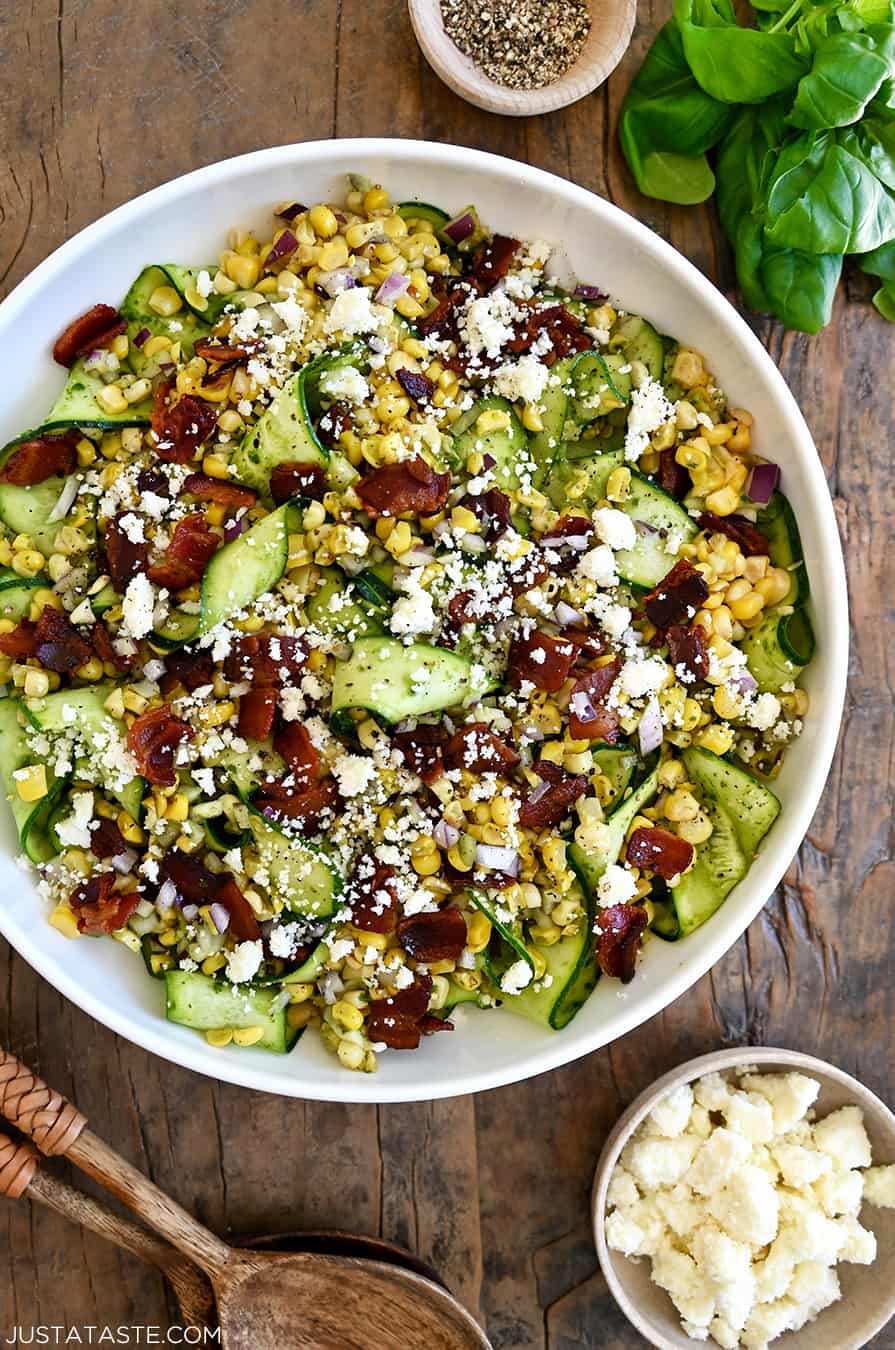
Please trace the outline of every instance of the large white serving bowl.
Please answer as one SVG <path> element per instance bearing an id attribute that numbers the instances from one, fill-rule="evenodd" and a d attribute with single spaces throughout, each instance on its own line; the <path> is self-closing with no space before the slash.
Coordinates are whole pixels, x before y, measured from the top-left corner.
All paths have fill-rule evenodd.
<path id="1" fill-rule="evenodd" d="M 734 404 L 750 409 L 756 418 L 756 449 L 782 465 L 783 484 L 798 517 L 810 580 L 818 650 L 804 681 L 812 699 L 803 734 L 789 752 L 776 786 L 784 809 L 748 875 L 708 924 L 680 944 L 650 941 L 630 986 L 605 979 L 570 1026 L 557 1034 L 506 1013 L 461 1008 L 453 1034 L 429 1037 L 418 1051 L 383 1053 L 377 1075 L 348 1073 L 311 1033 L 285 1058 L 252 1049 L 211 1049 L 201 1035 L 165 1022 L 162 986 L 147 977 L 141 961 L 112 941 L 68 940 L 47 924 L 45 903 L 15 860 L 16 844 L 9 812 L 0 811 L 0 929 L 21 955 L 68 998 L 116 1032 L 177 1064 L 254 1089 L 308 1098 L 369 1103 L 440 1098 L 496 1087 L 564 1064 L 613 1041 L 663 1009 L 707 971 L 744 931 L 776 887 L 808 829 L 829 769 L 838 730 L 846 680 L 848 619 L 843 561 L 829 492 L 811 435 L 785 382 L 748 326 L 696 268 L 646 227 L 598 197 L 558 177 L 500 157 L 459 147 L 390 139 L 355 139 L 290 145 L 245 155 L 190 173 L 117 209 L 56 250 L 0 306 L 0 368 L 4 373 L 0 444 L 39 420 L 62 382 L 50 355 L 51 343 L 67 322 L 98 301 L 117 302 L 141 267 L 155 260 L 202 264 L 218 255 L 230 225 L 265 228 L 272 204 L 293 198 L 306 202 L 342 197 L 346 171 L 358 171 L 385 185 L 395 198 L 436 202 L 453 211 L 473 201 L 491 228 L 560 245 L 570 266 L 582 280 L 603 285 L 624 306 L 702 351 Z"/>

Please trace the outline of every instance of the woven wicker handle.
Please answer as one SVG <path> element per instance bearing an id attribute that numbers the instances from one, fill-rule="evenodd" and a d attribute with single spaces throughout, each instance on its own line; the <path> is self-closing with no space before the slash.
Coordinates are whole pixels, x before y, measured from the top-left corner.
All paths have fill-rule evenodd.
<path id="1" fill-rule="evenodd" d="M 8 1121 L 33 1140 L 42 1153 L 49 1156 L 65 1154 L 87 1125 L 86 1117 L 62 1096 L 47 1086 L 11 1053 L 0 1047 L 0 1112 Z"/>
<path id="2" fill-rule="evenodd" d="M 38 1168 L 38 1156 L 33 1147 L 26 1142 L 13 1140 L 0 1133 L 0 1195 L 13 1199 L 21 1197 L 27 1189 Z"/>

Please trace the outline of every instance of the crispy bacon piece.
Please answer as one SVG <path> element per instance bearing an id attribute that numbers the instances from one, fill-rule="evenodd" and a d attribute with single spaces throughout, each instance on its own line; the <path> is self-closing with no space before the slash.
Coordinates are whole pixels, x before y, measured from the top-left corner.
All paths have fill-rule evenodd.
<path id="1" fill-rule="evenodd" d="M 146 570 L 149 554 L 149 544 L 144 541 L 132 541 L 119 523 L 122 515 L 128 513 L 120 513 L 107 523 L 103 540 L 109 574 L 116 592 L 123 593 L 126 589 L 128 584 L 137 574 Z"/>
<path id="2" fill-rule="evenodd" d="M 690 475 L 686 468 L 678 463 L 675 457 L 676 451 L 671 447 L 660 452 L 660 461 L 658 475 L 659 484 L 663 489 L 677 500 L 682 500 L 690 490 L 691 484 Z"/>
<path id="3" fill-rule="evenodd" d="M 278 699 L 278 687 L 272 684 L 260 684 L 253 687 L 241 696 L 238 721 L 238 733 L 249 740 L 265 740 L 271 733 L 275 719 Z"/>
<path id="4" fill-rule="evenodd" d="M 679 675 L 678 667 L 682 666 L 685 672 L 694 680 L 704 680 L 708 674 L 709 668 L 708 651 L 705 630 L 698 624 L 692 625 L 672 625 L 665 634 L 669 650 L 669 660 L 675 672 Z"/>
<path id="5" fill-rule="evenodd" d="M 563 515 L 540 539 L 541 546 L 560 556 L 559 560 L 551 563 L 551 570 L 555 573 L 565 573 L 574 570 L 583 554 L 590 545 L 594 532 L 594 527 L 590 519 L 577 515 Z"/>
<path id="6" fill-rule="evenodd" d="M 448 740 L 444 750 L 444 761 L 449 769 L 465 769 L 473 773 L 496 772 L 512 767 L 519 763 L 519 756 L 515 749 L 490 730 L 486 723 L 476 722 L 459 728 Z"/>
<path id="7" fill-rule="evenodd" d="M 722 533 L 735 542 L 745 556 L 761 556 L 769 554 L 769 544 L 767 539 L 749 519 L 736 513 L 723 517 L 705 510 L 698 519 L 699 526 L 704 530 L 714 533 Z"/>
<path id="8" fill-rule="evenodd" d="M 527 681 L 539 689 L 549 692 L 558 692 L 568 676 L 577 654 L 576 645 L 565 638 L 556 638 L 537 630 L 526 635 L 517 637 L 512 642 L 508 656 L 507 678 L 516 687 Z"/>
<path id="9" fill-rule="evenodd" d="M 156 466 L 147 466 L 139 472 L 137 479 L 137 487 L 140 493 L 152 493 L 158 496 L 169 498 L 171 485 L 165 472 Z"/>
<path id="10" fill-rule="evenodd" d="M 204 360 L 222 363 L 229 365 L 246 362 L 263 350 L 263 341 L 249 339 L 235 344 L 210 337 L 199 337 L 194 344 L 194 354 Z"/>
<path id="11" fill-rule="evenodd" d="M 369 859 L 360 859 L 349 884 L 347 899 L 351 909 L 351 925 L 364 931 L 386 933 L 394 929 L 396 918 L 397 894 L 394 868 L 384 864 L 375 864 Z M 372 865 L 374 869 L 370 875 L 365 875 Z"/>
<path id="12" fill-rule="evenodd" d="M 274 748 L 288 764 L 299 790 L 306 788 L 319 776 L 321 765 L 321 756 L 314 744 L 305 725 L 298 721 L 282 723 L 276 730 L 273 741 Z"/>
<path id="13" fill-rule="evenodd" d="M 507 578 L 513 596 L 523 594 L 539 585 L 551 575 L 551 567 L 540 549 L 530 551 L 509 565 Z"/>
<path id="14" fill-rule="evenodd" d="M 440 294 L 436 306 L 430 312 L 415 320 L 416 326 L 422 336 L 434 335 L 442 340 L 458 340 L 457 322 L 459 309 L 463 302 L 473 293 L 467 284 L 454 285 Z"/>
<path id="15" fill-rule="evenodd" d="M 303 672 L 307 658 L 307 650 L 300 638 L 294 635 L 262 634 L 242 636 L 233 646 L 224 661 L 224 676 L 231 681 L 251 680 L 255 684 L 272 684 L 278 687 Z"/>
<path id="16" fill-rule="evenodd" d="M 599 927 L 596 942 L 596 952 L 598 963 L 605 974 L 619 979 L 624 983 L 630 982 L 634 975 L 636 959 L 641 935 L 646 927 L 648 917 L 644 908 L 622 903 L 599 910 L 597 922 Z"/>
<path id="17" fill-rule="evenodd" d="M 585 775 L 570 775 L 557 766 L 544 761 L 536 763 L 535 770 L 544 781 L 536 787 L 522 803 L 519 812 L 519 822 L 524 828 L 540 829 L 559 824 L 563 820 L 577 800 L 587 792 L 588 780 Z"/>
<path id="18" fill-rule="evenodd" d="M 391 743 L 402 753 L 406 767 L 426 784 L 434 783 L 443 773 L 443 754 L 444 732 L 440 726 L 431 724 L 421 723 L 412 729 L 394 732 Z"/>
<path id="19" fill-rule="evenodd" d="M 140 896 L 136 893 L 113 893 L 114 873 L 93 874 L 74 890 L 68 902 L 76 915 L 78 928 L 81 933 L 92 936 L 109 935 L 124 927 L 139 902 Z"/>
<path id="20" fill-rule="evenodd" d="M 373 517 L 394 517 L 410 511 L 422 516 L 434 514 L 444 505 L 450 490 L 450 472 L 436 473 L 420 455 L 408 460 L 374 469 L 359 481 L 356 488 L 367 514 Z"/>
<path id="21" fill-rule="evenodd" d="M 220 543 L 220 537 L 212 531 L 205 516 L 199 512 L 185 517 L 177 523 L 171 541 L 160 560 L 147 568 L 147 574 L 154 583 L 175 592 L 195 584 L 201 579 Z"/>
<path id="22" fill-rule="evenodd" d="M 420 1021 L 419 1026 L 423 1035 L 427 1035 L 439 1031 L 454 1031 L 454 1025 L 447 1019 L 434 1014 L 426 1013 Z"/>
<path id="23" fill-rule="evenodd" d="M 142 714 L 131 724 L 127 734 L 127 748 L 136 760 L 141 774 L 152 784 L 162 786 L 172 786 L 176 780 L 174 761 L 176 748 L 185 740 L 192 740 L 195 734 L 189 725 L 172 714 L 170 705 L 163 704 Z"/>
<path id="24" fill-rule="evenodd" d="M 183 485 L 183 491 L 202 500 L 234 508 L 253 506 L 257 500 L 257 492 L 253 489 L 231 481 L 219 479 L 200 473 L 193 473 L 186 478 Z"/>
<path id="25" fill-rule="evenodd" d="M 508 272 L 519 243 L 517 239 L 496 233 L 476 254 L 471 272 L 471 279 L 483 295 L 489 293 Z"/>
<path id="26" fill-rule="evenodd" d="M 650 621 L 659 629 L 664 629 L 687 620 L 709 595 L 708 586 L 705 577 L 687 558 L 678 560 L 656 588 L 643 597 L 643 607 Z"/>
<path id="27" fill-rule="evenodd" d="M 426 406 L 431 403 L 435 387 L 434 382 L 420 372 L 415 372 L 400 367 L 396 373 L 396 379 L 409 397 L 419 406 Z"/>
<path id="28" fill-rule="evenodd" d="M 265 783 L 253 800 L 253 806 L 269 819 L 278 820 L 287 820 L 295 825 L 298 832 L 304 835 L 316 834 L 324 814 L 337 810 L 340 800 L 337 786 L 333 778 L 325 778 L 302 791 L 298 791 L 281 783 Z"/>
<path id="29" fill-rule="evenodd" d="M 405 950 L 412 959 L 427 964 L 445 960 L 457 960 L 464 950 L 467 939 L 467 927 L 462 912 L 453 906 L 438 910 L 416 914 L 399 921 L 397 928 L 398 938 Z"/>
<path id="30" fill-rule="evenodd" d="M 91 641 L 97 657 L 105 664 L 113 664 L 117 670 L 124 672 L 129 669 L 135 660 L 137 649 L 134 643 L 134 655 L 128 655 L 123 651 L 118 651 L 113 644 L 109 631 L 103 620 L 97 620 L 91 631 Z"/>
<path id="31" fill-rule="evenodd" d="M 574 351 L 588 350 L 593 343 L 579 320 L 562 304 L 531 309 L 527 317 L 506 345 L 513 352 L 519 354 L 530 351 L 541 339 L 544 334 L 548 335 L 551 345 L 548 351 L 541 356 L 542 363 L 550 367 L 557 359 L 570 355 Z"/>
<path id="32" fill-rule="evenodd" d="M 214 674 L 214 663 L 210 649 L 202 649 L 190 650 L 185 649 L 169 653 L 165 657 L 165 672 L 159 681 L 162 694 L 169 695 L 181 684 L 187 691 L 192 692 L 204 685 L 211 685 Z"/>
<path id="33" fill-rule="evenodd" d="M 0 653 L 17 661 L 35 655 L 35 643 L 36 623 L 23 617 L 14 629 L 7 633 L 0 634 Z"/>
<path id="34" fill-rule="evenodd" d="M 633 831 L 628 841 L 626 856 L 627 861 L 633 865 L 653 872 L 670 882 L 687 870 L 693 860 L 694 846 L 671 831 L 660 827 L 640 827 Z"/>
<path id="35" fill-rule="evenodd" d="M 569 732 L 573 740 L 593 740 L 602 739 L 610 743 L 617 739 L 619 723 L 617 710 L 606 706 L 604 702 L 620 672 L 622 663 L 617 655 L 612 661 L 588 671 L 576 681 L 570 696 L 569 709 Z"/>
<path id="36" fill-rule="evenodd" d="M 76 463 L 75 446 L 79 435 L 74 430 L 59 435 L 43 435 L 21 442 L 10 454 L 0 470 L 0 482 L 23 486 L 34 486 L 55 475 L 68 475 L 74 470 Z"/>
<path id="37" fill-rule="evenodd" d="M 127 844 L 117 824 L 111 819 L 102 816 L 90 829 L 91 840 L 90 845 L 90 850 L 97 858 L 102 859 L 119 856 L 127 851 Z"/>
<path id="38" fill-rule="evenodd" d="M 367 1035 L 371 1042 L 381 1042 L 393 1049 L 413 1049 L 418 1047 L 421 1037 L 423 1021 L 427 1015 L 432 988 L 432 976 L 418 973 L 413 984 L 386 997 L 372 1000 L 367 1026 Z"/>
<path id="39" fill-rule="evenodd" d="M 512 525 L 511 504 L 509 497 L 497 488 L 489 488 L 485 493 L 477 495 L 470 494 L 464 498 L 463 503 L 485 526 L 485 537 L 488 542 L 493 542 L 503 536 Z"/>
<path id="40" fill-rule="evenodd" d="M 156 438 L 156 451 L 161 459 L 168 462 L 185 463 L 192 457 L 216 426 L 217 416 L 215 405 L 193 395 L 184 395 L 171 407 L 168 402 L 173 386 L 172 381 L 163 381 L 156 389 L 151 421 Z"/>
<path id="41" fill-rule="evenodd" d="M 53 349 L 53 357 L 58 363 L 70 369 L 78 357 L 92 350 L 107 346 L 114 338 L 126 330 L 126 322 L 116 309 L 106 304 L 97 304 L 73 321 L 56 340 Z"/>
<path id="42" fill-rule="evenodd" d="M 274 502 L 279 505 L 295 496 L 303 496 L 312 500 L 321 501 L 326 491 L 326 474 L 322 465 L 297 461 L 288 461 L 275 465 L 270 476 L 270 489 Z"/>
<path id="43" fill-rule="evenodd" d="M 60 674 L 70 673 L 84 665 L 91 659 L 93 652 L 90 643 L 83 638 L 65 613 L 46 605 L 38 618 L 34 634 L 34 655 L 44 669 Z"/>
<path id="44" fill-rule="evenodd" d="M 216 903 L 223 905 L 229 913 L 228 932 L 239 941 L 255 940 L 261 936 L 260 926 L 251 907 L 230 873 L 212 873 L 195 857 L 175 848 L 166 854 L 160 865 L 160 875 L 174 884 L 182 903 L 201 905 Z"/>
<path id="45" fill-rule="evenodd" d="M 343 433 L 353 428 L 353 419 L 350 407 L 342 402 L 334 402 L 318 420 L 316 430 L 318 438 L 329 448 L 336 448 Z"/>

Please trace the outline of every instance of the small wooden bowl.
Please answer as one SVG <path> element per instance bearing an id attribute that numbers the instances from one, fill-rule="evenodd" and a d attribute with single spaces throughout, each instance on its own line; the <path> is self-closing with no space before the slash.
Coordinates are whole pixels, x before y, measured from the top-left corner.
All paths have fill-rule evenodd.
<path id="1" fill-rule="evenodd" d="M 601 6 L 590 0 L 592 19 L 590 31 L 577 60 L 561 78 L 550 85 L 528 90 L 512 89 L 492 81 L 447 36 L 442 21 L 440 0 L 408 0 L 410 18 L 417 41 L 431 67 L 445 84 L 466 101 L 487 111 L 510 116 L 528 116 L 554 111 L 577 101 L 601 85 L 618 64 L 630 41 L 636 14 L 636 0 L 605 0 Z"/>
<path id="2" fill-rule="evenodd" d="M 875 1165 L 895 1162 L 895 1116 L 885 1104 L 856 1079 L 822 1060 L 787 1049 L 742 1047 L 696 1057 L 663 1076 L 637 1097 L 618 1120 L 598 1160 L 592 1195 L 594 1228 L 599 1264 L 618 1306 L 650 1344 L 662 1350 L 692 1350 L 696 1343 L 681 1331 L 679 1316 L 667 1294 L 651 1281 L 649 1259 L 633 1260 L 607 1248 L 604 1227 L 607 1190 L 614 1165 L 633 1132 L 662 1097 L 676 1087 L 712 1072 L 730 1072 L 754 1064 L 761 1073 L 799 1071 L 821 1082 L 815 1109 L 819 1118 L 849 1103 L 861 1107 Z M 772 1343 L 784 1350 L 859 1350 L 895 1315 L 895 1210 L 867 1205 L 862 1208 L 860 1222 L 877 1235 L 878 1256 L 871 1266 L 842 1263 L 837 1268 L 843 1297 L 797 1332 L 787 1332 Z"/>

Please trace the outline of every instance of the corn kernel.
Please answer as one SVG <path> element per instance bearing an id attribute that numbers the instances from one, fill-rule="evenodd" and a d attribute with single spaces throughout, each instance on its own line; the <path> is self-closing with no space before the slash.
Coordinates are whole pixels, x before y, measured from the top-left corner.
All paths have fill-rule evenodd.
<path id="1" fill-rule="evenodd" d="M 701 811 L 690 821 L 680 823 L 678 827 L 678 834 L 689 843 L 696 845 L 703 843 L 710 837 L 713 831 L 712 823 L 706 814 Z"/>
<path id="2" fill-rule="evenodd" d="M 340 1039 L 336 1048 L 337 1057 L 344 1068 L 356 1071 L 362 1069 L 366 1056 L 364 1047 L 345 1039 Z"/>
<path id="3" fill-rule="evenodd" d="M 717 755 L 725 755 L 731 748 L 734 738 L 734 729 L 726 724 L 716 724 L 704 728 L 698 731 L 693 738 L 695 743 Z"/>
<path id="4" fill-rule="evenodd" d="M 243 1047 L 249 1047 L 257 1044 L 263 1039 L 265 1032 L 264 1026 L 252 1026 L 248 1027 L 234 1029 L 232 1037 L 234 1044 Z"/>
<path id="5" fill-rule="evenodd" d="M 207 1043 L 216 1048 L 222 1048 L 228 1046 L 233 1040 L 233 1029 L 229 1028 L 218 1028 L 206 1031 L 205 1036 Z"/>
<path id="6" fill-rule="evenodd" d="M 23 692 L 27 698 L 44 698 L 49 691 L 49 679 L 47 674 L 44 670 L 29 669 L 24 679 Z"/>
<path id="7" fill-rule="evenodd" d="M 706 498 L 705 505 L 708 510 L 720 516 L 726 516 L 732 514 L 740 503 L 740 494 L 728 485 L 710 493 Z"/>
<path id="8" fill-rule="evenodd" d="M 21 800 L 29 803 L 41 800 L 46 795 L 48 790 L 45 765 L 35 764 L 14 771 L 13 776 L 16 786 L 17 794 Z"/>
<path id="9" fill-rule="evenodd" d="M 510 414 L 504 409 L 488 409 L 478 415 L 476 422 L 476 429 L 478 433 L 483 435 L 493 431 L 504 430 L 510 426 Z"/>
<path id="10" fill-rule="evenodd" d="M 462 506 L 455 506 L 451 512 L 451 524 L 456 529 L 461 529 L 467 532 L 474 533 L 480 530 L 481 524 L 478 518 L 473 512 Z"/>
<path id="11" fill-rule="evenodd" d="M 76 916 L 67 903 L 63 902 L 56 906 L 49 917 L 49 923 L 67 938 L 75 938 L 79 936 L 78 922 Z"/>
<path id="12" fill-rule="evenodd" d="M 475 910 L 465 915 L 467 926 L 467 935 L 466 946 L 471 952 L 476 953 L 483 951 L 490 941 L 492 925 L 488 916 L 479 910 Z"/>
<path id="13" fill-rule="evenodd" d="M 151 384 L 149 380 L 144 377 L 133 382 L 124 392 L 124 396 L 125 400 L 128 405 L 133 405 L 141 402 L 147 398 L 151 391 Z"/>
<path id="14" fill-rule="evenodd" d="M 171 317 L 179 312 L 183 303 L 181 297 L 175 288 L 170 285 L 163 285 L 156 288 L 149 297 L 148 304 L 153 311 L 163 317 Z"/>
<path id="15" fill-rule="evenodd" d="M 145 842 L 144 832 L 134 818 L 126 810 L 121 810 L 117 817 L 117 824 L 122 836 L 127 843 L 139 845 Z"/>
<path id="16" fill-rule="evenodd" d="M 318 237 L 325 239 L 330 239 L 338 233 L 338 221 L 333 211 L 326 204 L 316 204 L 310 208 L 307 214 L 308 221 Z"/>
<path id="17" fill-rule="evenodd" d="M 694 819 L 699 811 L 699 804 L 694 796 L 683 788 L 677 788 L 669 794 L 664 803 L 663 809 L 665 818 L 673 822 L 680 822 Z"/>
<path id="18" fill-rule="evenodd" d="M 95 395 L 95 399 L 102 409 L 111 415 L 119 415 L 127 411 L 128 403 L 122 391 L 117 385 L 110 384 L 101 388 Z"/>
<path id="19" fill-rule="evenodd" d="M 361 1009 L 344 999 L 338 999 L 332 1007 L 332 1018 L 346 1030 L 359 1030 L 363 1025 L 364 1018 Z"/>
<path id="20" fill-rule="evenodd" d="M 620 502 L 628 500 L 631 490 L 631 470 L 626 467 L 619 467 L 610 474 L 606 486 L 606 498 L 612 502 Z"/>

